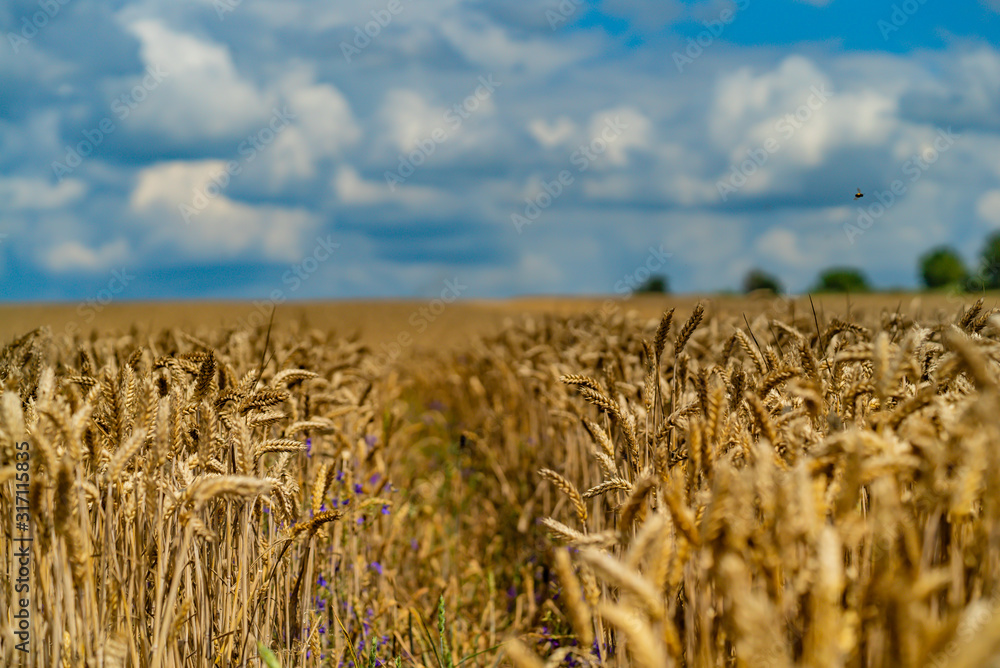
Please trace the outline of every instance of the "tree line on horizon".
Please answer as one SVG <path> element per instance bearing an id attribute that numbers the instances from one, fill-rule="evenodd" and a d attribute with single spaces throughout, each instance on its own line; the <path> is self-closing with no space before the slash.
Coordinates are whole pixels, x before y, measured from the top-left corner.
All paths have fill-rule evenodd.
<path id="1" fill-rule="evenodd" d="M 987 235 L 974 272 L 970 270 L 961 256 L 953 247 L 946 245 L 936 246 L 919 257 L 917 269 L 922 288 L 926 290 L 943 290 L 965 292 L 1000 289 L 1000 231 Z M 858 268 L 847 266 L 835 266 L 822 270 L 809 293 L 862 293 L 875 291 L 864 272 Z M 778 294 L 785 292 L 779 277 L 756 267 L 745 275 L 741 288 L 743 293 L 766 291 Z M 636 293 L 670 293 L 667 276 L 657 275 L 651 277 L 637 289 Z"/>

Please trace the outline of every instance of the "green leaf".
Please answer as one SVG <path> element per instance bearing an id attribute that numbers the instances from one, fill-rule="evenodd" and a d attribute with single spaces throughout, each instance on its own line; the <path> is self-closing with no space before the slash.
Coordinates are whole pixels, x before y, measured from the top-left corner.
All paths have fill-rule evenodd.
<path id="1" fill-rule="evenodd" d="M 260 657 L 269 668 L 282 668 L 277 658 L 273 652 L 265 646 L 262 642 L 258 641 L 257 645 L 258 649 L 258 653 Z"/>
<path id="2" fill-rule="evenodd" d="M 454 663 L 450 648 L 447 639 L 445 612 L 445 604 L 443 595 L 439 598 L 438 615 L 438 622 L 440 641 L 445 668 L 454 668 Z"/>

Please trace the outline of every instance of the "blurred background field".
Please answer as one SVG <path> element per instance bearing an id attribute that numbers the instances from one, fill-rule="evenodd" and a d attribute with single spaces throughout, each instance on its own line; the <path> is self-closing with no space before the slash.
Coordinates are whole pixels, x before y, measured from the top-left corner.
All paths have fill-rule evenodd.
<path id="1" fill-rule="evenodd" d="M 498 332 L 506 322 L 527 315 L 562 315 L 634 311 L 640 318 L 658 318 L 664 309 L 674 307 L 683 312 L 702 300 L 720 314 L 755 316 L 770 309 L 790 307 L 804 312 L 811 309 L 808 296 L 776 297 L 763 293 L 758 296 L 638 295 L 628 297 L 530 297 L 501 300 L 459 300 L 446 305 L 434 316 L 430 300 L 350 300 L 315 302 L 289 302 L 275 305 L 275 321 L 284 325 L 293 323 L 333 331 L 345 337 L 356 333 L 363 342 L 373 345 L 391 342 L 404 332 L 413 335 L 413 351 L 463 347 L 474 337 Z M 106 306 L 81 304 L 0 304 L 0 339 L 8 340 L 40 326 L 48 326 L 57 334 L 75 328 L 82 332 L 127 332 L 134 326 L 147 332 L 173 327 L 184 329 L 253 327 L 267 321 L 273 303 L 262 300 L 253 304 L 242 302 L 115 302 Z M 841 317 L 851 312 L 901 309 L 916 316 L 926 317 L 953 313 L 980 295 L 924 292 L 920 293 L 884 293 L 857 294 L 818 294 L 811 297 L 818 311 Z M 996 293 L 983 293 L 988 308 L 1000 298 Z"/>

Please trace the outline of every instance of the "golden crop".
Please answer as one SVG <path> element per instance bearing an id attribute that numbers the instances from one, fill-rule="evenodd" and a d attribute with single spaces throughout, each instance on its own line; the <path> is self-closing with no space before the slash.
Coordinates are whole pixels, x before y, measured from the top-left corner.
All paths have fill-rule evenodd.
<path id="1" fill-rule="evenodd" d="M 1000 651 L 1000 319 L 980 303 L 953 316 L 933 319 L 887 309 L 840 320 L 776 305 L 748 320 L 697 307 L 649 321 L 618 313 L 527 317 L 462 348 L 413 357 L 387 368 L 364 363 L 374 352 L 357 339 L 288 325 L 250 330 L 132 332 L 70 339 L 35 329 L 0 350 L 0 561 L 15 563 L 17 443 L 30 446 L 30 662 L 18 649 L 16 569 L 0 569 L 0 664 L 44 666 L 459 665 L 766 666 L 983 666 Z"/>

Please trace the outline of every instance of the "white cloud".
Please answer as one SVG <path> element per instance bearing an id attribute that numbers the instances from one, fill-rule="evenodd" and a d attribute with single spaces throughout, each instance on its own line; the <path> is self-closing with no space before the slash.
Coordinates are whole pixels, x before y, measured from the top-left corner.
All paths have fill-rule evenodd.
<path id="1" fill-rule="evenodd" d="M 517 40 L 511 37 L 505 27 L 463 17 L 450 16 L 441 20 L 439 29 L 448 43 L 470 62 L 482 69 L 484 75 L 493 72 L 523 71 L 535 76 L 553 72 L 590 55 L 583 43 L 555 42 L 539 37 Z"/>
<path id="2" fill-rule="evenodd" d="M 428 206 L 436 202 L 439 206 L 447 198 L 445 193 L 425 187 L 402 184 L 396 184 L 393 190 L 386 181 L 377 182 L 365 181 L 353 167 L 343 165 L 337 171 L 331 182 L 331 184 L 339 202 L 350 205 L 370 205 L 388 202 L 397 202 L 411 207 Z"/>
<path id="3" fill-rule="evenodd" d="M 355 169 L 346 166 L 338 169 L 332 184 L 339 200 L 348 204 L 371 204 L 387 200 L 388 187 L 364 181 Z"/>
<path id="4" fill-rule="evenodd" d="M 152 167 L 142 170 L 138 175 L 136 185 L 131 194 L 130 203 L 134 211 L 146 211 L 158 205 L 170 204 L 176 209 L 180 203 L 191 204 L 196 192 L 209 185 L 214 177 L 218 177 L 225 172 L 227 162 L 219 160 L 210 160 L 191 163 L 180 161 L 160 163 Z"/>
<path id="5" fill-rule="evenodd" d="M 559 264 L 539 253 L 529 251 L 522 255 L 516 271 L 523 289 L 531 289 L 537 291 L 539 287 L 550 285 L 558 285 L 564 282 L 565 273 Z"/>
<path id="6" fill-rule="evenodd" d="M 445 107 L 432 104 L 424 94 L 411 89 L 394 89 L 387 92 L 379 106 L 376 146 L 391 162 L 393 168 L 399 168 L 400 155 L 408 163 L 419 168 L 423 167 L 424 163 L 442 166 L 454 161 L 464 154 L 474 154 L 478 151 L 495 150 L 499 135 L 503 135 L 504 127 L 495 118 L 496 108 L 493 95 L 480 81 L 485 80 L 492 85 L 499 82 L 484 77 L 470 78 L 468 88 L 453 96 Z"/>
<path id="7" fill-rule="evenodd" d="M 850 78 L 836 86 L 833 78 L 810 60 L 800 56 L 787 57 L 773 70 L 757 75 L 749 68 L 742 68 L 721 78 L 717 84 L 709 117 L 709 135 L 714 145 L 725 152 L 728 165 L 716 178 L 729 181 L 734 166 L 747 177 L 745 186 L 740 187 L 740 196 L 794 195 L 801 193 L 804 179 L 810 170 L 831 169 L 830 161 L 839 153 L 869 151 L 869 155 L 884 155 L 901 137 L 926 135 L 923 129 L 907 126 L 898 116 L 899 89 L 885 91 L 865 79 Z"/>
<path id="8" fill-rule="evenodd" d="M 143 170 L 139 175 L 130 200 L 131 210 L 150 227 L 149 238 L 153 245 L 172 245 L 180 248 L 189 256 L 205 258 L 227 258 L 250 255 L 272 261 L 295 261 L 302 251 L 304 237 L 318 227 L 319 221 L 315 215 L 301 208 L 264 205 L 253 206 L 230 199 L 223 192 L 213 197 L 204 195 L 215 190 L 210 187 L 225 171 L 225 161 L 202 161 L 197 163 L 177 162 L 161 164 Z M 181 203 L 197 211 L 187 211 L 189 222 L 185 221 Z"/>
<path id="9" fill-rule="evenodd" d="M 809 266 L 815 262 L 816 258 L 812 257 L 801 246 L 795 233 L 788 229 L 775 227 L 768 230 L 758 238 L 755 244 L 755 249 L 763 256 L 774 260 L 791 267 L 804 267 Z"/>
<path id="10" fill-rule="evenodd" d="M 59 273 L 69 272 L 82 270 L 87 271 L 97 271 L 110 268 L 128 259 L 129 255 L 129 246 L 125 240 L 121 239 L 100 245 L 99 247 L 90 247 L 78 241 L 67 241 L 59 244 L 47 250 L 43 255 L 43 263 L 49 270 Z"/>
<path id="11" fill-rule="evenodd" d="M 537 118 L 530 121 L 528 125 L 528 129 L 532 136 L 545 148 L 550 148 L 564 143 L 577 133 L 577 126 L 568 116 L 560 116 L 551 124 L 543 119 Z"/>
<path id="12" fill-rule="evenodd" d="M 600 137 L 607 142 L 606 156 L 609 162 L 616 167 L 625 166 L 628 162 L 628 149 L 645 149 L 653 144 L 653 126 L 649 119 L 639 111 L 629 107 L 619 107 L 605 110 L 594 114 L 589 124 L 588 133 L 585 143 L 590 143 Z"/>
<path id="13" fill-rule="evenodd" d="M 308 66 L 298 66 L 277 84 L 276 90 L 287 104 L 282 105 L 292 116 L 292 124 L 277 135 L 273 143 L 262 151 L 259 165 L 252 167 L 259 169 L 264 180 L 263 186 L 270 192 L 279 192 L 284 188 L 299 181 L 316 177 L 318 164 L 325 159 L 340 158 L 351 147 L 357 144 L 363 134 L 344 95 L 330 84 L 314 82 L 314 74 Z"/>
<path id="14" fill-rule="evenodd" d="M 309 67 L 303 66 L 287 76 L 281 83 L 279 87 L 295 117 L 295 124 L 308 141 L 309 145 L 315 154 L 325 156 L 336 156 L 348 147 L 354 145 L 362 137 L 362 132 L 353 115 L 349 103 L 343 93 L 329 83 L 315 83 L 315 76 Z"/>
<path id="15" fill-rule="evenodd" d="M 755 76 L 750 68 L 742 68 L 718 81 L 709 120 L 710 135 L 718 148 L 730 147 L 730 160 L 744 160 L 746 151 L 762 147 L 769 141 L 781 146 L 782 158 L 798 165 L 815 166 L 821 163 L 832 150 L 852 145 L 869 146 L 884 143 L 897 123 L 897 102 L 893 96 L 881 92 L 863 81 L 836 88 L 830 77 L 809 60 L 800 56 L 789 56 L 775 70 Z"/>
<path id="16" fill-rule="evenodd" d="M 86 194 L 87 186 L 82 180 L 67 178 L 53 186 L 47 179 L 37 178 L 14 177 L 5 179 L 0 178 L 0 201 L 4 202 L 7 207 L 14 210 L 43 210 L 58 209 L 78 201 Z"/>
<path id="17" fill-rule="evenodd" d="M 380 136 L 391 143 L 396 150 L 404 153 L 413 149 L 418 142 L 430 139 L 432 133 L 436 130 L 444 131 L 446 124 L 444 118 L 445 108 L 432 106 L 420 92 L 407 89 L 396 89 L 387 91 L 379 111 Z"/>
<path id="18" fill-rule="evenodd" d="M 244 79 L 236 69 L 229 51 L 225 46 L 204 41 L 192 35 L 172 30 L 163 20 L 143 19 L 130 24 L 130 29 L 141 42 L 141 56 L 147 67 L 164 72 L 162 79 L 128 115 L 129 125 L 146 131 L 187 141 L 229 137 L 264 120 L 277 100 L 267 98 L 252 84 Z"/>
<path id="19" fill-rule="evenodd" d="M 976 204 L 976 211 L 979 217 L 988 223 L 994 228 L 1000 228 L 1000 190 L 995 189 L 987 192 L 980 197 Z"/>

